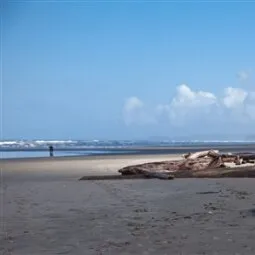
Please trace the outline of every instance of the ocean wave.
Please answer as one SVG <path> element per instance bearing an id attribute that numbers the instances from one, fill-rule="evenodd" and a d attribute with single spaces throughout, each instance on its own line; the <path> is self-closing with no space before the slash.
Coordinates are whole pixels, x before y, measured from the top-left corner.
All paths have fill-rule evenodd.
<path id="1" fill-rule="evenodd" d="M 72 143 L 75 141 L 69 140 L 35 140 L 34 143 L 37 144 L 67 144 Z"/>
<path id="2" fill-rule="evenodd" d="M 134 147 L 138 146 L 142 147 L 157 146 L 183 146 L 204 145 L 208 144 L 209 145 L 221 144 L 225 145 L 230 144 L 251 144 L 255 143 L 255 140 L 166 140 L 160 141 L 140 140 L 142 141 L 136 140 L 0 140 L 0 149 L 44 149 L 51 145 L 57 148 L 99 148 L 97 147 L 106 148 L 119 148 Z"/>

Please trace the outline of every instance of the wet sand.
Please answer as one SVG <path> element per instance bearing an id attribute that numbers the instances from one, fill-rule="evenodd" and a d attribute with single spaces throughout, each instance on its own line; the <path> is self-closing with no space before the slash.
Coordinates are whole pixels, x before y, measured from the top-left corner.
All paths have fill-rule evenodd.
<path id="1" fill-rule="evenodd" d="M 62 180 L 69 179 L 76 180 L 85 175 L 99 175 L 116 174 L 119 169 L 125 166 L 135 164 L 158 161 L 177 159 L 181 159 L 180 155 L 133 155 L 135 156 L 127 155 L 122 155 L 118 156 L 95 156 L 85 157 L 87 156 L 79 157 L 76 156 L 72 157 L 64 157 L 42 158 L 16 159 L 4 159 L 0 160 L 0 166 L 3 170 L 5 180 L 11 179 L 12 180 L 29 180 L 33 179 L 37 180 Z"/>
<path id="2" fill-rule="evenodd" d="M 157 180 L 87 181 L 77 181 L 81 176 L 95 174 L 113 174 L 118 169 L 126 165 L 167 159 L 173 157 L 165 155 L 149 156 L 111 156 L 84 158 L 68 158 L 17 160 L 6 160 L 0 161 L 0 166 L 2 170 L 1 187 L 1 213 L 0 254 L 16 255 L 65 254 L 107 254 L 111 255 L 124 254 L 186 254 L 190 255 L 205 254 L 240 254 L 251 255 L 255 253 L 255 190 L 254 179 L 178 179 L 169 181 Z"/>

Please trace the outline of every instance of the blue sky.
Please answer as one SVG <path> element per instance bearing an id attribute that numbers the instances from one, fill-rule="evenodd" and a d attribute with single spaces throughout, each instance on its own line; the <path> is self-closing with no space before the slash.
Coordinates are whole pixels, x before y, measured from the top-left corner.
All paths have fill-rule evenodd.
<path id="1" fill-rule="evenodd" d="M 73 1 L 63 2 L 9 1 L 5 0 L 2 4 L 2 103 L 2 139 L 114 139 L 145 138 L 153 136 L 170 136 L 189 135 L 194 137 L 198 134 L 227 134 L 232 133 L 251 134 L 255 126 L 255 95 L 254 91 L 255 55 L 255 35 L 254 31 L 255 19 L 255 3 L 223 3 L 145 2 L 92 2 Z"/>

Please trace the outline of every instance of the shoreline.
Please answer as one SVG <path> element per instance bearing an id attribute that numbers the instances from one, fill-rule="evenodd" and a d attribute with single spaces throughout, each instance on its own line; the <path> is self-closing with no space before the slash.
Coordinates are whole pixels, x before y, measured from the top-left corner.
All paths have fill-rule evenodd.
<path id="1" fill-rule="evenodd" d="M 229 150 L 236 149 L 251 149 L 255 150 L 255 143 L 239 144 L 227 144 L 211 143 L 209 144 L 200 145 L 194 144 L 179 145 L 155 146 L 98 146 L 88 147 L 90 146 L 84 147 L 63 147 L 65 148 L 58 147 L 54 147 L 54 150 L 59 151 L 95 151 L 99 150 L 122 151 L 163 151 L 186 150 L 202 150 L 211 148 L 220 149 L 231 149 Z M 46 148 L 0 148 L 0 152 L 19 151 L 48 151 L 48 147 L 44 147 Z"/>
<path id="2" fill-rule="evenodd" d="M 49 162 L 66 161 L 80 161 L 101 160 L 110 160 L 117 159 L 115 160 L 122 159 L 131 159 L 135 158 L 138 159 L 142 158 L 146 159 L 155 158 L 165 158 L 169 157 L 171 159 L 174 157 L 181 157 L 182 154 L 178 153 L 170 154 L 165 153 L 163 154 L 109 154 L 89 155 L 80 155 L 64 156 L 60 156 L 48 157 L 50 156 L 42 157 L 37 157 L 17 158 L 0 158 L 0 162 L 6 163 L 10 163 L 14 162 L 18 163 L 27 162 L 41 162 L 41 163 L 49 161 Z"/>
<path id="3" fill-rule="evenodd" d="M 92 154 L 86 155 L 81 154 L 73 155 L 57 155 L 52 158 L 57 159 L 61 158 L 65 160 L 84 159 L 94 159 L 101 158 L 132 157 L 151 157 L 165 155 L 176 155 L 185 154 L 189 152 L 204 151 L 202 150 L 214 149 L 218 150 L 222 152 L 230 152 L 234 153 L 239 152 L 245 153 L 246 152 L 255 152 L 255 144 L 248 144 L 246 145 L 222 145 L 212 146 L 214 145 L 206 146 L 180 146 L 176 147 L 172 146 L 160 147 L 159 146 L 155 147 L 138 147 L 116 148 L 107 148 L 103 147 L 91 148 L 55 148 L 54 151 L 55 153 L 60 152 L 74 152 L 74 153 L 79 151 L 83 153 L 87 152 Z M 30 152 L 31 154 L 37 152 L 48 152 L 48 149 L 10 149 L 6 150 L 4 149 L 0 149 L 0 162 L 16 160 L 20 161 L 21 160 L 40 160 L 44 159 L 53 160 L 48 155 L 42 156 L 16 157 L 2 157 L 3 153 L 10 153 L 15 152 L 19 153 L 26 152 Z M 90 153 L 93 152 L 98 152 L 99 153 Z"/>

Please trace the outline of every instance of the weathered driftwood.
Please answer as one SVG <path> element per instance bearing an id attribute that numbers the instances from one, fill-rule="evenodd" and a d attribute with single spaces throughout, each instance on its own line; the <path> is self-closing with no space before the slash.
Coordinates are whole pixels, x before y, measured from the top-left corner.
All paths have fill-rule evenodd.
<path id="1" fill-rule="evenodd" d="M 175 171 L 179 169 L 179 165 L 182 164 L 183 160 L 181 161 L 167 161 L 148 163 L 128 166 L 121 169 L 118 172 L 124 175 L 143 174 L 144 170 L 154 172 L 168 173 L 170 174 Z"/>
<path id="2" fill-rule="evenodd" d="M 226 168 L 217 169 L 219 168 L 206 169 L 201 171 L 178 171 L 174 173 L 175 178 L 216 178 L 233 177 L 233 178 L 237 177 L 242 178 L 240 177 L 247 178 L 254 178 L 255 176 L 255 166 L 248 166 L 250 167 L 246 167 Z"/>
<path id="3" fill-rule="evenodd" d="M 184 159 L 172 161 L 155 162 L 128 166 L 123 168 L 118 171 L 122 175 L 92 176 L 83 177 L 79 180 L 101 180 L 134 179 L 140 179 L 155 178 L 168 180 L 175 178 L 187 178 L 189 177 L 204 178 L 239 177 L 255 177 L 255 165 L 251 166 L 246 166 L 231 168 L 226 167 L 227 163 L 233 163 L 229 166 L 236 165 L 240 165 L 249 162 L 255 162 L 255 154 L 251 153 L 231 154 L 221 154 L 215 150 L 207 150 L 184 155 Z"/>
<path id="4" fill-rule="evenodd" d="M 165 170 L 161 169 L 163 170 L 152 171 L 145 168 L 140 168 L 139 170 L 140 174 L 144 175 L 144 176 L 152 178 L 165 179 L 174 179 L 174 176 L 170 174 L 173 173 L 167 170 Z"/>
<path id="5" fill-rule="evenodd" d="M 247 164 L 248 163 L 255 164 L 255 160 L 242 160 L 242 164 Z"/>
<path id="6" fill-rule="evenodd" d="M 255 153 L 237 153 L 239 154 L 234 154 L 235 156 L 239 156 L 241 158 L 245 161 L 250 160 L 255 161 Z"/>
<path id="7" fill-rule="evenodd" d="M 207 151 L 201 151 L 187 154 L 186 156 L 185 154 L 185 158 L 190 159 L 195 159 L 207 156 L 215 157 L 216 155 L 216 157 L 220 155 L 218 153 L 220 152 L 217 150 L 209 150 Z"/>
<path id="8" fill-rule="evenodd" d="M 207 169 L 221 169 L 225 167 L 224 163 L 233 163 L 236 165 L 241 165 L 243 160 L 243 156 L 245 155 L 246 161 L 253 159 L 255 160 L 255 154 L 251 154 L 247 155 L 237 154 L 232 155 L 226 154 L 221 154 L 216 150 L 210 150 L 204 151 L 199 152 L 191 153 L 184 155 L 184 159 L 180 160 L 173 161 L 169 161 L 155 162 L 137 165 L 129 166 L 123 168 L 118 171 L 123 175 L 129 175 L 142 174 L 146 171 L 151 173 L 155 172 L 159 173 L 163 171 L 168 174 L 183 171 L 193 171 L 193 172 L 206 170 Z"/>
<path id="9" fill-rule="evenodd" d="M 182 170 L 189 170 L 193 171 L 197 170 L 201 170 L 205 169 L 209 167 L 212 168 L 220 167 L 224 164 L 223 163 L 220 157 L 216 157 L 214 153 L 214 156 L 201 157 L 199 154 L 197 159 L 195 159 L 187 157 L 186 159 L 173 161 L 169 161 L 155 162 L 136 165 L 133 165 L 125 167 L 119 170 L 120 173 L 124 175 L 141 174 L 145 171 L 144 170 L 152 172 L 161 172 L 163 171 L 169 173 Z"/>
<path id="10" fill-rule="evenodd" d="M 150 178 L 155 178 L 165 180 L 170 180 L 174 179 L 174 175 L 171 175 L 163 173 L 152 172 L 151 172 L 144 173 L 144 176 Z"/>
<path id="11" fill-rule="evenodd" d="M 235 178 L 255 178 L 255 166 L 251 166 L 247 167 L 225 168 L 217 169 L 219 168 L 207 169 L 200 171 L 188 171 L 182 170 L 178 171 L 173 174 L 167 176 L 171 179 L 174 178 L 230 178 L 228 177 Z M 116 175 L 94 176 L 85 176 L 79 179 L 82 180 L 115 180 L 136 179 L 151 179 L 156 177 L 152 175 L 148 176 L 140 174 L 136 175 Z M 159 178 L 162 179 L 166 179 L 164 178 Z"/>

